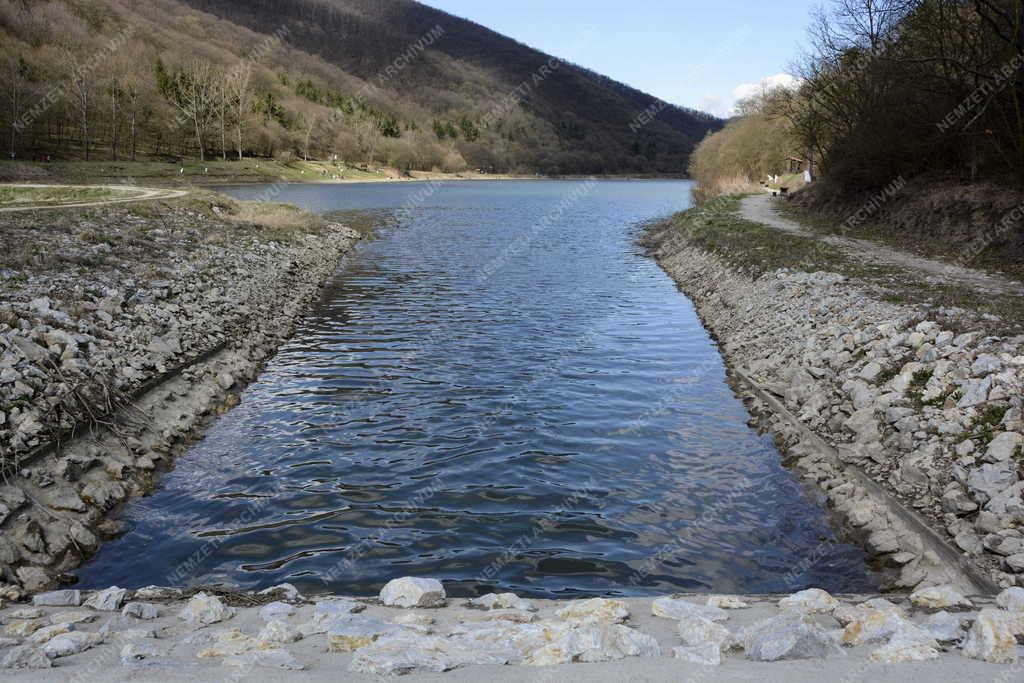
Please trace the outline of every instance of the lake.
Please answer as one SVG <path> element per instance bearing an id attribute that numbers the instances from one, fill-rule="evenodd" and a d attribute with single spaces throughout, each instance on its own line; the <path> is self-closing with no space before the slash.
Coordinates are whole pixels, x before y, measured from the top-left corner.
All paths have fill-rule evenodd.
<path id="1" fill-rule="evenodd" d="M 786 469 L 771 441 L 747 425 L 750 415 L 728 385 L 722 358 L 688 300 L 635 243 L 644 222 L 688 207 L 690 183 L 682 181 L 539 180 L 223 187 L 235 197 L 289 202 L 320 212 L 361 209 L 382 212 L 388 224 L 334 275 L 293 336 L 245 391 L 240 405 L 220 418 L 160 482 L 154 494 L 127 504 L 120 516 L 129 528 L 79 571 L 81 587 L 229 583 L 252 589 L 290 581 L 305 591 L 372 595 L 390 578 L 413 575 L 441 578 L 452 596 L 507 590 L 531 596 L 636 595 L 676 591 L 787 592 L 814 585 L 833 591 L 867 591 L 878 588 L 860 549 L 840 541 L 819 498 Z"/>

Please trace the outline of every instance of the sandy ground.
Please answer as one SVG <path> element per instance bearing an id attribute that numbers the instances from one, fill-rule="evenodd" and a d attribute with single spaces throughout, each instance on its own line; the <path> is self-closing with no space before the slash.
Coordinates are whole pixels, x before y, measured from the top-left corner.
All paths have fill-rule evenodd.
<path id="1" fill-rule="evenodd" d="M 779 215 L 775 209 L 773 198 L 764 193 L 743 197 L 740 208 L 740 214 L 744 219 L 766 225 L 793 234 L 816 237 L 824 242 L 837 247 L 857 259 L 868 260 L 873 263 L 889 265 L 904 269 L 917 271 L 927 278 L 936 279 L 942 284 L 959 284 L 979 292 L 1024 295 L 1024 285 L 1009 279 L 977 270 L 922 257 L 884 245 L 861 239 L 831 235 L 817 235 L 796 222 Z"/>

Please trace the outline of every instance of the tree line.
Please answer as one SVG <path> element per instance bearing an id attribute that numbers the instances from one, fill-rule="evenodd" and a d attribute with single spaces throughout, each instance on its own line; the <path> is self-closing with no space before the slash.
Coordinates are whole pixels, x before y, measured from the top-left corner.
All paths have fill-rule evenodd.
<path id="1" fill-rule="evenodd" d="M 642 94 L 566 63 L 551 78 L 507 110 L 498 106 L 517 83 L 530 77 L 551 58 L 470 23 L 411 2 L 280 0 L 239 3 L 227 0 L 89 0 L 0 0 L 0 116 L 8 155 L 21 159 L 49 156 L 60 159 L 155 159 L 264 157 L 337 159 L 352 164 L 386 164 L 407 170 L 576 173 L 681 172 L 697 140 L 720 123 L 711 117 L 672 108 L 658 121 L 634 134 L 626 124 L 648 102 Z M 444 34 L 396 67 L 395 59 L 443 21 Z M 507 73 L 497 73 L 481 44 L 498 47 Z"/>
<path id="2" fill-rule="evenodd" d="M 786 142 L 784 149 L 777 149 L 769 165 L 779 168 L 787 154 L 811 159 L 831 185 L 854 192 L 884 187 L 895 178 L 930 174 L 972 181 L 982 179 L 1021 189 L 1024 184 L 1024 0 L 834 0 L 812 17 L 809 49 L 795 61 L 793 70 L 800 80 L 797 87 L 766 92 L 745 104 L 744 119 L 776 121 L 784 130 L 773 132 Z M 741 171 L 718 153 L 725 145 L 721 139 L 705 141 L 691 164 Z M 731 126 L 734 130 L 754 125 L 749 121 Z"/>

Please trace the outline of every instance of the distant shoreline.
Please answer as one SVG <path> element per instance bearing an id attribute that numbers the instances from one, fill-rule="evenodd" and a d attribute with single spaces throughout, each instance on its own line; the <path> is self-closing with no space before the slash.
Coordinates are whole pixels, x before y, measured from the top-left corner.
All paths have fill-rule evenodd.
<path id="1" fill-rule="evenodd" d="M 388 182 L 487 180 L 574 180 L 594 177 L 603 180 L 689 180 L 685 173 L 665 174 L 586 174 L 556 175 L 497 173 L 493 174 L 469 171 L 455 173 L 420 171 L 403 172 L 390 167 L 372 168 L 332 164 L 319 161 L 294 161 L 287 164 L 271 160 L 246 159 L 242 161 L 207 161 L 191 160 L 175 163 L 160 161 L 64 161 L 46 162 L 0 161 L 0 183 L 21 183 L 97 185 L 109 185 L 123 183 L 153 187 L 172 187 L 242 185 L 284 183 L 291 184 L 342 184 Z"/>

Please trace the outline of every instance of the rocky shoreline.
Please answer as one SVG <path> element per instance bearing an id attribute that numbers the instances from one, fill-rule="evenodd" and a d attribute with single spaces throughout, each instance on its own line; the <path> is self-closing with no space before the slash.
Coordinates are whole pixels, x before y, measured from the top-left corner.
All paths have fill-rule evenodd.
<path id="1" fill-rule="evenodd" d="M 1024 583 L 1024 459 L 1021 454 L 1024 389 L 1024 339 L 985 335 L 985 318 L 963 310 L 927 308 L 881 301 L 855 281 L 834 273 L 781 270 L 754 276 L 737 270 L 718 257 L 688 243 L 685 232 L 669 223 L 652 227 L 643 240 L 657 261 L 694 303 L 706 327 L 717 339 L 740 392 L 763 428 L 772 433 L 789 463 L 806 479 L 817 484 L 844 521 L 844 532 L 863 544 L 890 591 L 951 582 L 965 589 L 987 592 Z"/>
<path id="2" fill-rule="evenodd" d="M 406 577 L 389 581 L 376 598 L 304 597 L 289 583 L 256 593 L 189 591 L 151 586 L 132 591 L 115 587 L 93 592 L 62 590 L 36 594 L 29 603 L 0 606 L 0 665 L 6 681 L 52 680 L 55 672 L 68 680 L 238 680 L 253 675 L 259 680 L 378 680 L 382 676 L 408 673 L 421 680 L 468 680 L 649 680 L 752 679 L 800 681 L 870 676 L 872 680 L 905 680 L 907 661 L 921 680 L 1018 680 L 1021 668 L 1017 638 L 1024 638 L 1024 589 L 1014 587 L 992 597 L 967 597 L 948 587 L 934 587 L 899 596 L 834 596 L 815 588 L 785 596 L 677 595 L 650 598 L 567 600 L 528 600 L 507 592 L 453 600 L 435 579 Z"/>
<path id="3" fill-rule="evenodd" d="M 301 314 L 361 235 L 347 227 L 272 205 L 254 206 L 209 193 L 152 206 L 116 207 L 80 212 L 58 210 L 5 217 L 0 229 L 10 249 L 0 258 L 3 297 L 0 303 L 0 532 L 0 590 L 35 592 L 52 586 L 95 551 L 104 536 L 118 533 L 118 524 L 106 516 L 118 503 L 151 490 L 157 470 L 167 467 L 207 418 L 238 403 L 238 392 L 291 333 Z"/>

